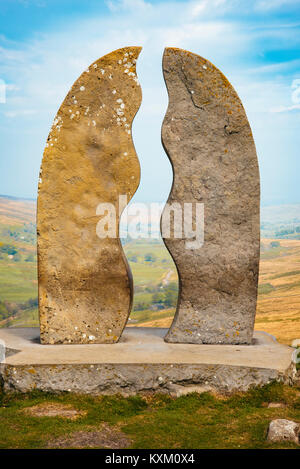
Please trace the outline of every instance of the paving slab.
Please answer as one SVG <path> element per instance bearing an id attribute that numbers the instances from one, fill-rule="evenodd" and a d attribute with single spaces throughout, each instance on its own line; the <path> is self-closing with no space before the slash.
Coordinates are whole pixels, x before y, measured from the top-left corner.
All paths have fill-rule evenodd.
<path id="1" fill-rule="evenodd" d="M 275 338 L 265 332 L 255 332 L 252 345 L 223 345 L 174 344 L 163 341 L 168 329 L 127 327 L 118 343 L 114 344 L 41 345 L 38 328 L 18 328 L 0 329 L 0 340 L 6 349 L 6 358 L 0 366 L 0 376 L 5 391 L 27 392 L 34 389 L 38 389 L 55 393 L 64 391 L 94 394 L 108 394 L 119 393 L 130 395 L 140 392 L 162 392 L 178 395 L 196 391 L 201 392 L 208 390 L 224 393 L 247 390 L 252 386 L 260 386 L 276 380 L 291 385 L 296 375 L 293 348 L 278 343 Z"/>

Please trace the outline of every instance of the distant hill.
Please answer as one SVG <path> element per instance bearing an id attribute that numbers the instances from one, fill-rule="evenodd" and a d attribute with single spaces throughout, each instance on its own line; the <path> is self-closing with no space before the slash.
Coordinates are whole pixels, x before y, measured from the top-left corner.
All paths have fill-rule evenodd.
<path id="1" fill-rule="evenodd" d="M 19 226 L 25 223 L 35 223 L 36 215 L 36 202 L 35 200 L 16 198 L 10 196 L 0 195 L 0 224 L 2 225 Z"/>
<path id="2" fill-rule="evenodd" d="M 31 199 L 19 198 L 12 196 L 0 195 L 0 224 L 15 224 L 19 225 L 23 223 L 35 222 L 36 212 L 36 199 Z M 275 224 L 295 222 L 300 222 L 300 204 L 288 204 L 284 205 L 280 205 L 261 207 L 261 222 Z"/>
<path id="3" fill-rule="evenodd" d="M 261 223 L 285 223 L 295 221 L 297 220 L 300 224 L 300 204 L 294 204 L 292 205 L 281 205 L 262 207 L 261 210 Z"/>
<path id="4" fill-rule="evenodd" d="M 295 204 L 293 205 L 280 205 L 276 206 L 262 207 L 261 212 L 261 233 L 262 237 L 268 238 L 291 239 L 300 239 L 300 204 Z"/>

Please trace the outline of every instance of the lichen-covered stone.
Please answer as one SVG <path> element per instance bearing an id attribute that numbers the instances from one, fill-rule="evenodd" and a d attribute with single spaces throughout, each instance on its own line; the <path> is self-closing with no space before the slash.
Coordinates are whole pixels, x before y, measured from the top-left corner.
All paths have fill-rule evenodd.
<path id="1" fill-rule="evenodd" d="M 296 422 L 285 419 L 276 419 L 271 422 L 269 426 L 268 435 L 267 439 L 272 442 L 290 441 L 299 444 L 299 439 L 300 425 Z"/>
<path id="2" fill-rule="evenodd" d="M 96 212 L 99 203 L 111 203 L 118 209 L 119 195 L 126 195 L 129 202 L 138 187 L 140 178 L 140 168 L 131 137 L 131 127 L 133 119 L 141 103 L 141 91 L 136 75 L 136 61 L 140 51 L 140 47 L 127 47 L 111 53 L 94 62 L 75 82 L 57 113 L 47 141 L 40 174 L 38 204 L 38 256 L 39 302 L 41 341 L 45 344 L 112 343 L 118 341 L 129 315 L 132 299 L 132 284 L 131 275 L 118 237 L 119 229 L 117 215 L 117 237 L 99 239 L 96 230 L 100 217 Z"/>
<path id="3" fill-rule="evenodd" d="M 199 363 L 200 364 L 146 364 L 136 363 L 122 364 L 112 363 L 91 365 L 73 363 L 75 364 L 57 365 L 20 366 L 0 365 L 0 376 L 3 382 L 3 388 L 5 392 L 30 392 L 36 389 L 52 393 L 69 392 L 98 395 L 113 394 L 133 395 L 142 392 L 150 392 L 165 393 L 178 396 L 191 392 L 205 392 L 209 391 L 218 392 L 226 395 L 235 392 L 244 392 L 254 386 L 263 386 L 272 381 L 289 382 L 288 376 L 291 372 L 287 370 L 286 376 L 276 370 L 245 366 L 216 365 Z"/>
<path id="4" fill-rule="evenodd" d="M 174 181 L 168 202 L 181 204 L 182 209 L 184 203 L 204 203 L 204 245 L 196 249 L 186 249 L 186 238 L 180 239 L 170 237 L 163 239 L 177 266 L 180 284 L 178 304 L 174 320 L 165 340 L 169 342 L 205 343 L 210 344 L 250 344 L 252 339 L 256 307 L 260 240 L 259 212 L 260 198 L 259 170 L 253 137 L 242 103 L 231 85 L 222 73 L 211 63 L 198 55 L 180 49 L 166 48 L 163 60 L 163 71 L 169 95 L 169 104 L 162 128 L 162 141 L 174 169 Z"/>

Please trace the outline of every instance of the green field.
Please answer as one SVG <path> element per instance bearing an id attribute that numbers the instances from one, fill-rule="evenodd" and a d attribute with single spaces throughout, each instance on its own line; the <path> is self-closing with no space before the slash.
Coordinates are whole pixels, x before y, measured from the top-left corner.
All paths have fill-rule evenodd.
<path id="1" fill-rule="evenodd" d="M 171 257 L 163 244 L 162 240 L 127 240 L 124 249 L 125 253 L 130 265 L 134 281 L 134 298 L 133 309 L 130 318 L 132 322 L 137 323 L 145 322 L 160 318 L 167 317 L 174 314 L 177 300 L 177 272 L 176 267 Z"/>
<path id="2" fill-rule="evenodd" d="M 33 222 L 24 222 L 18 210 L 7 213 L 9 214 L 3 219 L 9 219 L 10 224 L 4 223 L 0 223 L 0 327 L 12 325 L 22 317 L 21 325 L 37 325 L 37 307 L 32 312 L 32 304 L 26 304 L 31 300 L 37 300 L 37 268 L 36 245 L 36 228 Z M 0 216 L 2 211 L 2 217 L 4 209 L 0 199 Z M 12 214 L 17 215 L 16 219 L 12 218 Z M 34 314 L 34 320 L 28 318 Z"/>
<path id="3" fill-rule="evenodd" d="M 0 297 L 10 302 L 22 303 L 29 299 L 37 296 L 37 281 L 36 264 L 29 266 L 27 262 L 11 263 L 0 261 Z"/>
<path id="4" fill-rule="evenodd" d="M 263 388 L 250 390 L 246 393 L 225 398 L 216 396 L 210 393 L 194 393 L 176 398 L 164 394 L 158 395 L 139 395 L 126 398 L 118 395 L 97 397 L 68 394 L 54 395 L 37 392 L 26 395 L 0 395 L 0 448 L 105 448 L 178 449 L 259 448 L 264 449 L 287 448 L 300 448 L 297 444 L 289 442 L 271 443 L 267 441 L 267 432 L 270 421 L 276 418 L 284 418 L 300 422 L 300 389 L 271 383 Z M 268 407 L 268 403 L 278 403 L 282 407 L 272 408 Z"/>

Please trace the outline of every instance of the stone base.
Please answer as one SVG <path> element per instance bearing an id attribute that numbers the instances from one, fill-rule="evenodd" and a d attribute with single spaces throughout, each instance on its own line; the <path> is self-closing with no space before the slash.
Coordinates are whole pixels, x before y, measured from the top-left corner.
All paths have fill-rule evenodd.
<path id="1" fill-rule="evenodd" d="M 119 344 L 69 345 L 41 345 L 39 339 L 39 328 L 22 328 L 0 329 L 0 338 L 6 346 L 6 359 L 0 366 L 0 377 L 5 391 L 27 392 L 36 389 L 56 393 L 65 391 L 98 395 L 118 393 L 130 395 L 140 392 L 162 392 L 178 396 L 190 392 L 201 392 L 210 390 L 226 394 L 238 391 L 245 391 L 252 386 L 261 386 L 275 380 L 291 385 L 296 374 L 292 348 L 280 344 L 271 336 L 263 332 L 255 332 L 252 345 L 212 345 L 174 344 L 163 342 L 167 329 L 129 327 L 125 329 Z"/>

